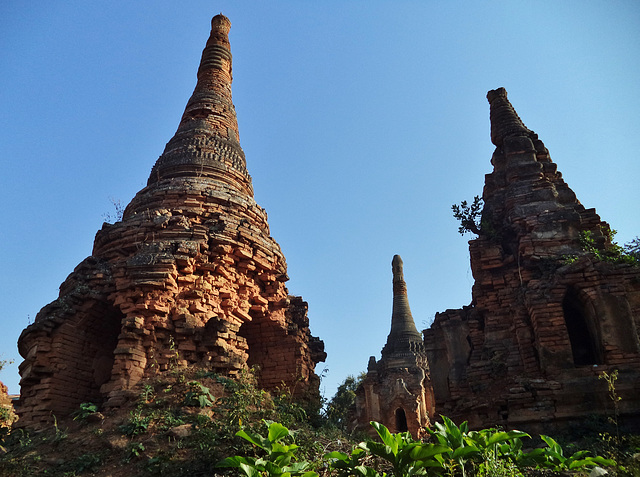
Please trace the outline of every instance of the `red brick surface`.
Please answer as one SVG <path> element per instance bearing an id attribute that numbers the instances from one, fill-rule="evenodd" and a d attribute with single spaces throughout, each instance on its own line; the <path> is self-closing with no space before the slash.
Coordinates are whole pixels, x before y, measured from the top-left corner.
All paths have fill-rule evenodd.
<path id="1" fill-rule="evenodd" d="M 289 295 L 285 283 L 288 279 L 285 258 L 269 231 L 266 212 L 256 203 L 238 136 L 237 120 L 231 98 L 231 56 L 228 42 L 229 20 L 219 15 L 212 20 L 212 31 L 199 67 L 197 84 L 176 132 L 151 172 L 147 186 L 138 193 L 126 209 L 121 221 L 103 226 L 96 236 L 92 255 L 80 263 L 61 286 L 59 298 L 43 308 L 19 339 L 19 350 L 25 361 L 20 365 L 21 395 L 18 410 L 22 426 L 39 427 L 54 414 L 60 416 L 76 410 L 82 401 L 118 406 L 142 376 L 194 363 L 231 377 L 245 367 L 256 366 L 259 370 L 259 382 L 264 388 L 289 387 L 295 394 L 318 393 L 319 378 L 313 373 L 316 362 L 324 360 L 323 342 L 310 336 L 306 301 Z"/>
<path id="2" fill-rule="evenodd" d="M 637 331 L 640 324 L 640 267 L 601 261 L 586 253 L 580 243 L 580 232 L 589 231 L 600 249 L 610 245 L 609 226 L 591 209 L 585 209 L 563 180 L 542 141 L 523 125 L 507 99 L 502 88 L 490 93 L 492 142 L 497 146 L 492 158 L 493 172 L 487 175 L 483 194 L 484 204 L 482 235 L 469 242 L 474 283 L 471 306 L 438 313 L 432 326 L 424 332 L 436 402 L 437 413 L 468 421 L 475 427 L 502 425 L 506 427 L 548 428 L 582 420 L 587 416 L 606 413 L 611 406 L 605 382 L 597 377 L 604 371 L 620 370 L 617 385 L 622 413 L 636 417 L 640 412 L 640 344 Z M 572 264 L 566 260 L 569 256 L 578 257 Z"/>

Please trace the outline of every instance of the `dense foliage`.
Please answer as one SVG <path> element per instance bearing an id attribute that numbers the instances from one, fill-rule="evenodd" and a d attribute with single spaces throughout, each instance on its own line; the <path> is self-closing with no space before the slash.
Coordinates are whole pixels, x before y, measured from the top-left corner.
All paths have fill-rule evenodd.
<path id="1" fill-rule="evenodd" d="M 356 377 L 349 375 L 342 384 L 339 385 L 335 394 L 328 402 L 326 406 L 326 417 L 329 423 L 341 429 L 346 430 L 349 417 L 355 405 L 356 391 L 358 387 L 366 377 L 366 373 L 362 372 Z"/>
<path id="2" fill-rule="evenodd" d="M 248 477 L 265 476 L 275 477 L 284 476 L 316 477 L 320 475 L 379 477 L 390 475 L 397 477 L 420 475 L 466 477 L 469 473 L 484 477 L 502 475 L 516 476 L 535 469 L 546 469 L 553 472 L 586 471 L 597 466 L 615 467 L 615 461 L 599 456 L 590 457 L 588 451 L 579 451 L 567 456 L 559 444 L 550 436 L 540 436 L 546 445 L 527 452 L 523 450 L 523 438 L 531 438 L 528 434 L 517 430 L 503 431 L 492 429 L 469 431 L 465 421 L 458 427 L 448 418 L 441 416 L 443 423 L 436 423 L 434 429 L 429 430 L 434 442 L 415 441 L 408 432 L 393 434 L 382 424 L 375 422 L 371 423 L 381 440 L 366 440 L 354 446 L 350 453 L 335 451 L 325 454 L 320 462 L 312 462 L 295 458 L 299 447 L 295 444 L 293 434 L 279 423 L 269 422 L 266 436 L 241 430 L 236 434 L 263 451 L 260 457 L 246 456 L 235 456 L 224 459 L 218 466 L 236 468 Z"/>

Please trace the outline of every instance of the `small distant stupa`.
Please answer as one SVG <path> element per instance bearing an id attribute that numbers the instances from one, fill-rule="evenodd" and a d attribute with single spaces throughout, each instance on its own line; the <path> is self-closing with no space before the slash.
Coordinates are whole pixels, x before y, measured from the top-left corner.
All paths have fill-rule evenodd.
<path id="1" fill-rule="evenodd" d="M 393 282 L 393 307 L 390 333 L 382 350 L 380 362 L 370 356 L 367 374 L 356 393 L 356 411 L 354 427 L 371 432 L 369 421 L 381 422 L 392 432 L 410 431 L 413 436 L 421 436 L 421 429 L 429 426 L 435 412 L 435 402 L 431 385 L 426 352 L 421 333 L 417 330 L 410 309 L 403 272 L 403 261 L 399 255 L 395 255 L 392 260 Z"/>

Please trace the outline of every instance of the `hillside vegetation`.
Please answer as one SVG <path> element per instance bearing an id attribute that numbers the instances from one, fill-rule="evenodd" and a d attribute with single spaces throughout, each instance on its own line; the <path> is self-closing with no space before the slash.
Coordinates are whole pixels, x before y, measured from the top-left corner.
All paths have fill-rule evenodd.
<path id="1" fill-rule="evenodd" d="M 246 371 L 233 380 L 198 368 L 176 368 L 140 382 L 128 403 L 118 409 L 100 409 L 92 403 L 83 403 L 70 419 L 58 419 L 53 415 L 51 429 L 36 434 L 20 428 L 0 427 L 0 477 L 43 476 L 211 476 L 218 475 L 277 476 L 381 476 L 385 475 L 486 476 L 550 475 L 569 472 L 587 474 L 596 466 L 605 467 L 612 473 L 637 476 L 640 472 L 633 455 L 640 442 L 633 436 L 618 435 L 610 422 L 594 421 L 590 430 L 576 430 L 584 436 L 580 443 L 586 450 L 580 450 L 564 436 L 564 449 L 559 443 L 562 437 L 530 436 L 522 432 L 493 429 L 470 431 L 465 423 L 455 424 L 444 416 L 434 427 L 426 441 L 416 441 L 407 433 L 392 434 L 381 424 L 373 423 L 378 439 L 350 435 L 342 428 L 349 403 L 342 395 L 330 402 L 331 417 L 322 411 L 321 402 L 302 405 L 295 402 L 287 391 L 269 393 L 257 388 L 253 373 Z"/>

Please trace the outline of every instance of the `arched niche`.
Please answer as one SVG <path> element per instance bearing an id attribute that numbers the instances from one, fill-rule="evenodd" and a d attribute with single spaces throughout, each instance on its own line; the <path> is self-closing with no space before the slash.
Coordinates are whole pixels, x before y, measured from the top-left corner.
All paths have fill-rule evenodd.
<path id="1" fill-rule="evenodd" d="M 598 319 L 593 306 L 586 296 L 582 295 L 576 288 L 569 287 L 566 292 L 562 302 L 562 308 L 575 366 L 584 366 L 600 364 L 604 364 L 601 342 Z"/>
<path id="2" fill-rule="evenodd" d="M 408 431 L 408 426 L 406 414 L 403 408 L 397 408 L 395 412 L 395 426 L 396 432 L 404 432 Z"/>
<path id="3" fill-rule="evenodd" d="M 81 403 L 88 402 L 100 405 L 105 402 L 107 397 L 101 393 L 101 386 L 110 381 L 114 365 L 114 351 L 117 346 L 124 315 L 116 308 L 105 302 L 95 301 L 83 304 L 73 315 L 52 332 L 51 343 L 52 352 L 50 358 L 57 372 L 51 376 L 48 395 L 52 412 L 65 415 L 77 410 Z"/>

